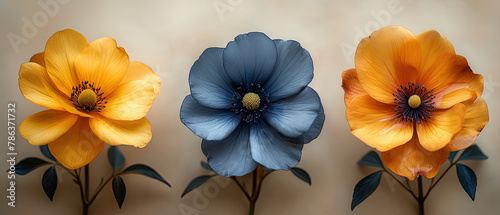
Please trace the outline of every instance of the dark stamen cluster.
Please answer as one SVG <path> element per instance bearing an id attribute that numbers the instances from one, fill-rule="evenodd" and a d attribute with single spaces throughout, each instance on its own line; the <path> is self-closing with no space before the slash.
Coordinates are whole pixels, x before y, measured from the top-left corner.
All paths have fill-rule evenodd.
<path id="1" fill-rule="evenodd" d="M 270 101 L 269 99 L 269 95 L 265 95 L 265 91 L 260 84 L 255 84 L 253 83 L 249 84 L 245 84 L 241 83 L 235 88 L 235 92 L 233 92 L 233 98 L 231 101 L 232 106 L 230 110 L 234 112 L 244 121 L 248 123 L 253 124 L 257 123 L 260 118 L 264 118 L 267 107 L 267 105 Z M 243 106 L 242 100 L 245 95 L 251 92 L 252 92 L 260 96 L 260 104 L 258 108 L 254 110 L 249 110 Z"/>
<path id="2" fill-rule="evenodd" d="M 103 93 L 101 91 L 100 93 L 101 87 L 97 88 L 95 88 L 94 83 L 90 84 L 89 83 L 88 81 L 83 81 L 77 86 L 73 86 L 72 88 L 72 92 L 69 100 L 72 101 L 74 107 L 81 111 L 85 111 L 88 112 L 92 111 L 99 112 L 104 108 L 106 103 L 107 105 L 107 101 L 105 101 L 106 97 L 102 97 Z M 96 102 L 95 104 L 90 106 L 84 105 L 79 104 L 78 98 L 82 92 L 83 91 L 87 89 L 89 89 L 93 91 L 96 95 Z"/>
<path id="3" fill-rule="evenodd" d="M 432 112 L 435 112 L 434 108 L 435 102 L 431 101 L 436 97 L 432 94 L 434 89 L 428 92 L 424 85 L 416 84 L 409 82 L 408 87 L 401 85 L 398 89 L 396 93 L 393 93 L 394 98 L 394 103 L 397 104 L 397 108 L 393 110 L 398 113 L 397 119 L 413 122 L 415 120 L 419 124 L 423 121 L 427 121 L 431 116 Z M 413 108 L 408 104 L 409 98 L 413 95 L 417 95 L 421 100 L 420 106 Z"/>

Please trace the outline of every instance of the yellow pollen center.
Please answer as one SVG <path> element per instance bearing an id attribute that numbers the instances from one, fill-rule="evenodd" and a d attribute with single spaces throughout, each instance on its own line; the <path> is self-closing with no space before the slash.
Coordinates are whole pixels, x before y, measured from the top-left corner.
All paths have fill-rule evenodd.
<path id="1" fill-rule="evenodd" d="M 258 108 L 260 104 L 260 97 L 256 93 L 250 92 L 246 94 L 245 94 L 242 100 L 243 105 L 246 109 L 250 110 L 254 110 Z"/>
<path id="2" fill-rule="evenodd" d="M 413 95 L 408 99 L 408 103 L 411 108 L 418 108 L 421 104 L 421 98 L 417 95 Z"/>
<path id="3" fill-rule="evenodd" d="M 78 98 L 78 103 L 82 106 L 86 106 L 88 107 L 93 106 L 95 105 L 97 100 L 96 97 L 97 97 L 94 91 L 90 89 L 84 89 L 80 94 Z"/>

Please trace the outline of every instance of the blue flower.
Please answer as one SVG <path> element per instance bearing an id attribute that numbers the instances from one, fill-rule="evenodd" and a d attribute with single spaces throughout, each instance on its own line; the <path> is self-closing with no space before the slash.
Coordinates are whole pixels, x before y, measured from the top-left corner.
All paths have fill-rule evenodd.
<path id="1" fill-rule="evenodd" d="M 320 134 L 325 117 L 319 96 L 313 89 L 307 86 L 313 78 L 313 64 L 309 53 L 297 41 L 272 40 L 263 33 L 252 32 L 238 36 L 224 48 L 207 48 L 190 69 L 189 81 L 191 92 L 184 100 L 180 112 L 181 121 L 192 131 L 202 139 L 202 150 L 214 171 L 223 176 L 240 176 L 250 173 L 260 164 L 268 168 L 278 170 L 288 170 L 293 167 L 300 161 L 303 145 L 310 142 Z"/>

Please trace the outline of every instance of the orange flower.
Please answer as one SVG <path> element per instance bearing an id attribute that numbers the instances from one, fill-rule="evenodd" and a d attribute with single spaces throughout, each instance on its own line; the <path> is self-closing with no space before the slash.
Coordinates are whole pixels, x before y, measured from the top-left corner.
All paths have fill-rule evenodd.
<path id="1" fill-rule="evenodd" d="M 447 159 L 449 152 L 466 148 L 472 144 L 489 119 L 487 107 L 481 96 L 483 89 L 483 77 L 471 70 L 465 58 L 456 54 L 452 44 L 444 37 L 434 30 L 429 30 L 417 35 L 400 26 L 389 26 L 374 32 L 359 43 L 355 57 L 356 68 L 343 72 L 342 77 L 345 94 L 346 116 L 353 134 L 368 145 L 382 152 L 382 161 L 394 172 L 413 181 L 417 175 L 423 175 L 429 178 L 435 177 L 442 163 Z"/>
<path id="2" fill-rule="evenodd" d="M 130 145 L 141 148 L 147 145 L 152 136 L 150 123 L 145 117 L 152 105 L 160 90 L 161 80 L 149 67 L 139 62 L 130 62 L 127 54 L 122 47 L 117 47 L 116 41 L 111 38 L 102 38 L 90 43 L 84 36 L 73 30 L 68 29 L 55 33 L 48 41 L 44 51 L 33 56 L 29 62 L 21 65 L 19 76 L 19 86 L 22 93 L 28 100 L 49 109 L 29 116 L 19 125 L 19 133 L 33 145 L 48 145 L 50 151 L 57 160 L 67 168 L 76 169 L 88 164 L 102 151 L 105 142 L 111 145 Z"/>

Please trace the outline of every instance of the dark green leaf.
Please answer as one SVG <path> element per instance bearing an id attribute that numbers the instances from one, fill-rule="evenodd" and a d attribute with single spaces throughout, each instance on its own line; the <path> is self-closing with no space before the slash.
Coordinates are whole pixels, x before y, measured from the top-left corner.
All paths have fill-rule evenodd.
<path id="1" fill-rule="evenodd" d="M 201 166 L 205 169 L 210 171 L 214 171 L 208 163 L 201 161 Z"/>
<path id="2" fill-rule="evenodd" d="M 122 154 L 116 146 L 111 146 L 108 151 L 108 159 L 114 171 L 115 172 L 123 166 L 125 160 L 123 155 Z"/>
<path id="3" fill-rule="evenodd" d="M 450 162 L 453 162 L 453 160 L 458 152 L 459 151 L 454 151 L 450 152 L 448 159 Z"/>
<path id="4" fill-rule="evenodd" d="M 353 210 L 356 206 L 362 202 L 374 192 L 377 188 L 380 182 L 382 175 L 383 171 L 381 170 L 376 172 L 375 172 L 360 180 L 356 185 L 354 190 L 353 197 L 351 205 L 351 210 Z"/>
<path id="5" fill-rule="evenodd" d="M 42 186 L 47 197 L 52 201 L 54 193 L 55 193 L 57 186 L 57 175 L 55 166 L 51 166 L 51 167 L 47 169 L 43 175 L 42 182 Z"/>
<path id="6" fill-rule="evenodd" d="M 475 143 L 473 146 L 472 144 L 469 148 L 465 149 L 461 156 L 459 157 L 458 161 L 464 160 L 477 159 L 483 160 L 488 158 L 479 148 Z"/>
<path id="7" fill-rule="evenodd" d="M 311 179 L 308 173 L 304 170 L 303 169 L 295 167 L 290 169 L 293 174 L 297 177 L 310 185 L 311 185 Z"/>
<path id="8" fill-rule="evenodd" d="M 48 145 L 43 145 L 39 147 L 41 152 L 42 152 L 43 155 L 51 160 L 56 161 L 56 160 L 50 152 L 48 148 Z"/>
<path id="9" fill-rule="evenodd" d="M 358 162 L 358 164 L 362 165 L 366 165 L 378 167 L 382 167 L 383 166 L 383 162 L 381 160 L 379 156 L 374 150 L 370 151 L 361 158 Z"/>
<path id="10" fill-rule="evenodd" d="M 122 205 L 125 198 L 126 192 L 126 188 L 123 179 L 119 176 L 118 175 L 113 178 L 112 185 L 113 193 L 115 197 L 115 199 L 118 204 L 118 205 L 120 209 Z"/>
<path id="11" fill-rule="evenodd" d="M 213 176 L 215 175 L 203 175 L 205 176 L 200 176 L 192 180 L 188 185 L 184 191 L 181 196 L 181 198 L 188 193 L 193 190 L 200 186 Z"/>
<path id="12" fill-rule="evenodd" d="M 45 161 L 35 157 L 30 157 L 20 161 L 19 163 L 15 165 L 15 173 L 20 175 L 24 175 L 41 166 L 49 164 L 51 164 Z"/>
<path id="13" fill-rule="evenodd" d="M 155 170 L 148 166 L 143 164 L 137 164 L 130 166 L 123 171 L 123 173 L 132 173 L 141 174 L 160 181 L 167 185 L 167 186 L 171 187 L 171 186 L 162 176 L 158 174 Z"/>
<path id="14" fill-rule="evenodd" d="M 460 182 L 463 188 L 474 202 L 477 184 L 477 178 L 473 170 L 469 167 L 465 165 L 461 164 L 456 164 L 457 175 Z"/>

